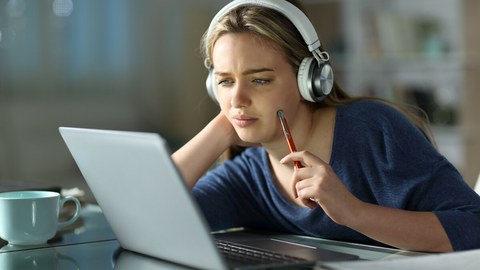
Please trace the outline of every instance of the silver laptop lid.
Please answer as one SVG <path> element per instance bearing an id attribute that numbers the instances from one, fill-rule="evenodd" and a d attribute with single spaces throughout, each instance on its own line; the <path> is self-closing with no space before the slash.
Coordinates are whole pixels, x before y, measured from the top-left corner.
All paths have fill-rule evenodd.
<path id="1" fill-rule="evenodd" d="M 159 134 L 60 127 L 60 132 L 79 168 L 121 245 L 126 249 L 174 262 L 198 268 L 215 269 L 226 269 L 225 264 L 216 247 L 207 225 L 189 191 L 171 159 L 169 150 L 165 140 Z"/>

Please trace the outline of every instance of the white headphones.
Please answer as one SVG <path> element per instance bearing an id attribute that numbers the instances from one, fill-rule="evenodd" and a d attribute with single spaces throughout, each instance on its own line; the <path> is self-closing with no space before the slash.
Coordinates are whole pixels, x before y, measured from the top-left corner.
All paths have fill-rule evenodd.
<path id="1" fill-rule="evenodd" d="M 313 26 L 304 13 L 294 5 L 284 0 L 234 0 L 221 9 L 215 16 L 211 22 L 207 32 L 207 39 L 209 38 L 214 27 L 219 20 L 232 9 L 243 6 L 263 6 L 280 12 L 290 20 L 301 34 L 313 57 L 304 58 L 301 63 L 297 75 L 298 87 L 301 95 L 304 99 L 313 102 L 318 102 L 324 99 L 331 92 L 333 85 L 333 70 L 328 62 L 329 56 L 327 52 L 320 52 L 320 42 Z M 209 95 L 217 104 L 216 87 L 213 68 L 210 68 L 206 83 L 206 87 Z"/>

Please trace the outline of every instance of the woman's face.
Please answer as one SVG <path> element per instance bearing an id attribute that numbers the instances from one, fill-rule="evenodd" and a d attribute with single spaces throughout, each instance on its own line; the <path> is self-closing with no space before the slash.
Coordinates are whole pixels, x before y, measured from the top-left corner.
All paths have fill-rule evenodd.
<path id="1" fill-rule="evenodd" d="M 276 113 L 279 109 L 283 110 L 289 119 L 294 118 L 299 107 L 302 103 L 298 90 L 296 75 L 292 67 L 287 61 L 285 55 L 276 44 L 249 33 L 231 34 L 222 35 L 215 44 L 212 55 L 218 99 L 222 112 L 227 116 L 242 141 L 254 143 L 267 143 L 282 137 L 281 128 Z"/>

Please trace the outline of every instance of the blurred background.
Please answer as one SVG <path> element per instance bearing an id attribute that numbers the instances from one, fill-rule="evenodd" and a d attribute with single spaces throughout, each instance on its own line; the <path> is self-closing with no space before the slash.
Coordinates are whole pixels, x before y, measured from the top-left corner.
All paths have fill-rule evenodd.
<path id="1" fill-rule="evenodd" d="M 205 88 L 206 74 L 199 51 L 199 40 L 214 15 L 228 0 L 0 0 L 0 184 L 6 186 L 21 183 L 52 186 L 68 189 L 77 187 L 85 192 L 84 199 L 90 202 L 93 198 L 58 132 L 58 126 L 65 126 L 157 132 L 165 136 L 173 150 L 180 146 L 197 133 L 219 110 L 208 97 Z M 439 149 L 459 170 L 470 185 L 474 184 L 480 171 L 480 89 L 480 30 L 480 0 L 302 0 L 323 44 L 330 53 L 337 81 L 352 95 L 377 96 L 420 106 L 429 116 Z"/>

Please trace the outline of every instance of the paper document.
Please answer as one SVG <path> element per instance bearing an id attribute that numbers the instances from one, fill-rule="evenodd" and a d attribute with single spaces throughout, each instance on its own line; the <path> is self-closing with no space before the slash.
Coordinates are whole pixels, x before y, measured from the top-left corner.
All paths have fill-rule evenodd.
<path id="1" fill-rule="evenodd" d="M 403 258 L 372 261 L 356 261 L 324 263 L 320 263 L 314 268 L 318 270 L 328 269 L 335 270 L 373 270 L 378 269 L 401 270 L 421 270 L 429 269 L 442 270 L 450 270 L 454 269 L 471 270 L 476 270 L 480 269 L 480 249 L 475 250 L 447 253 L 435 254 Z"/>

